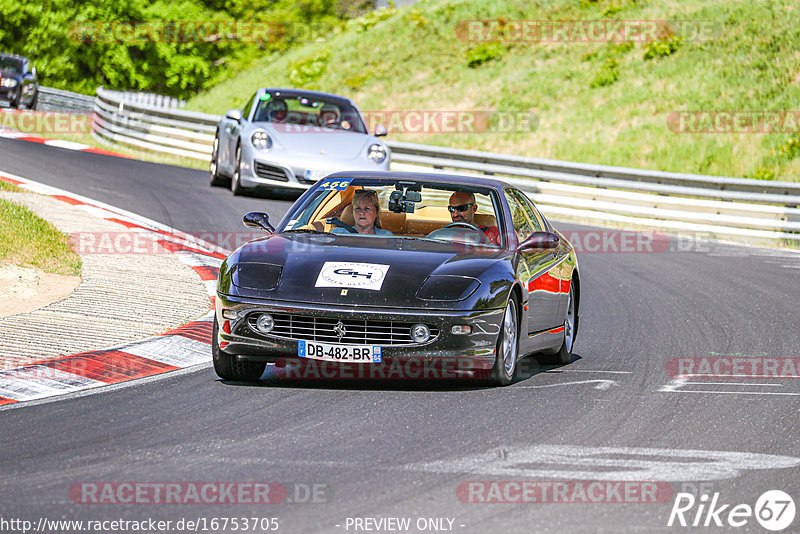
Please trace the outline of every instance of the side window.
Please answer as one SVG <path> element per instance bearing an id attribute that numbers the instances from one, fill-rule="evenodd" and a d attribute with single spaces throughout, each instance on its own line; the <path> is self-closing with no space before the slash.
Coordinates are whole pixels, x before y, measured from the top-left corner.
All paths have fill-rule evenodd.
<path id="1" fill-rule="evenodd" d="M 521 242 L 528 238 L 534 231 L 534 226 L 531 221 L 526 209 L 520 202 L 513 193 L 513 191 L 505 190 L 504 193 L 506 197 L 509 207 L 511 213 L 513 228 L 517 236 L 518 242 Z"/>
<path id="2" fill-rule="evenodd" d="M 542 216 L 533 204 L 531 200 L 527 196 L 523 194 L 516 195 L 519 197 L 525 207 L 530 219 L 534 224 L 535 231 L 542 231 L 546 229 L 546 225 Z"/>

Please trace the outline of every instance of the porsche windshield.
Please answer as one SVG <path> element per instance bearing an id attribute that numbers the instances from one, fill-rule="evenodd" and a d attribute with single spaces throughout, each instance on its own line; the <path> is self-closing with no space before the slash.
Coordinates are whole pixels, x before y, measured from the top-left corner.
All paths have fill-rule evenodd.
<path id="1" fill-rule="evenodd" d="M 503 245 L 497 222 L 497 200 L 489 189 L 440 183 L 369 179 L 339 179 L 324 179 L 317 189 L 293 212 L 284 228 L 278 230 L 285 232 L 321 232 L 362 236 L 421 238 L 495 247 Z"/>
<path id="2" fill-rule="evenodd" d="M 360 133 L 365 134 L 367 131 L 357 110 L 344 100 L 327 100 L 323 98 L 299 95 L 290 96 L 284 94 L 276 95 L 268 92 L 260 95 L 253 122 L 269 122 L 279 124 L 301 126 Z"/>

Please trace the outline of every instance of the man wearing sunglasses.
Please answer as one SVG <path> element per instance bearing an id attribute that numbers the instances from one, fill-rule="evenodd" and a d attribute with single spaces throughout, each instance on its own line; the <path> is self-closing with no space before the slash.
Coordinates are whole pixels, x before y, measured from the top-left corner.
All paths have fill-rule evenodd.
<path id="1" fill-rule="evenodd" d="M 465 192 L 456 192 L 451 195 L 448 208 L 453 222 L 463 222 L 475 226 L 474 217 L 477 210 L 477 205 L 475 197 L 473 193 Z M 493 244 L 500 246 L 500 241 L 499 230 L 497 226 L 477 226 L 487 237 Z"/>

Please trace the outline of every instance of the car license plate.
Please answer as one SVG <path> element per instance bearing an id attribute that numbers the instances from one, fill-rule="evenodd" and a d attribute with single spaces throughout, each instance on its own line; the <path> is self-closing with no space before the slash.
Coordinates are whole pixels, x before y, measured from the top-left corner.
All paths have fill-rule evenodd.
<path id="1" fill-rule="evenodd" d="M 380 346 L 366 345 L 348 345 L 334 344 L 303 340 L 298 340 L 298 356 L 302 358 L 337 362 L 358 363 L 382 363 L 382 352 Z"/>
<path id="2" fill-rule="evenodd" d="M 308 181 L 317 181 L 325 177 L 330 173 L 325 171 L 313 170 L 305 170 L 305 179 Z"/>

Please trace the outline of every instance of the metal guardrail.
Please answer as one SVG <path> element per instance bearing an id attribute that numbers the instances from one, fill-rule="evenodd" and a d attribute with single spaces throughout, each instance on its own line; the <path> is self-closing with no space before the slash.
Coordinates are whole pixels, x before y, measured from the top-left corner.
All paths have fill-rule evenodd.
<path id="1" fill-rule="evenodd" d="M 37 110 L 42 111 L 59 111 L 82 112 L 92 112 L 94 103 L 94 97 L 77 93 L 46 87 L 40 86 L 37 106 Z"/>
<path id="2" fill-rule="evenodd" d="M 551 217 L 588 223 L 653 229 L 762 244 L 800 244 L 800 183 L 763 181 L 676 173 L 577 163 L 390 141 L 393 169 L 452 173 L 479 176 L 497 176 L 521 188 Z M 102 139 L 140 149 L 209 161 L 216 126 L 219 116 L 176 109 L 166 109 L 138 103 L 113 92 L 98 87 L 95 103 L 94 134 Z"/>

